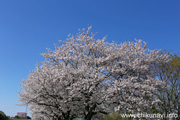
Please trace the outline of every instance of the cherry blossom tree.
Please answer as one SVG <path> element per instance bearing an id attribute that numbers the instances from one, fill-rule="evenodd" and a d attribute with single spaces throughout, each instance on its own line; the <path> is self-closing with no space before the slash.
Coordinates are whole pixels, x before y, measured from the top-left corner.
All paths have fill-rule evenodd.
<path id="1" fill-rule="evenodd" d="M 117 110 L 125 109 L 129 112 L 149 111 L 153 105 L 159 102 L 158 98 L 155 97 L 157 90 L 163 88 L 163 82 L 155 78 L 156 65 L 163 62 L 167 62 L 169 60 L 168 55 L 161 55 L 159 50 L 148 50 L 146 47 L 146 43 L 141 40 L 137 40 L 133 42 L 118 44 L 105 42 L 106 38 L 95 40 L 94 38 L 94 34 L 89 32 L 91 28 L 90 26 L 86 32 L 84 28 L 77 36 L 70 36 L 66 41 L 61 41 L 61 46 L 55 46 L 54 52 L 48 49 L 48 53 L 41 54 L 47 59 L 41 65 L 37 65 L 36 69 L 25 79 L 21 85 L 24 90 L 19 92 L 20 100 L 24 104 L 29 104 L 32 112 L 32 119 L 40 119 L 47 120 L 51 119 L 66 120 L 71 120 L 81 115 L 86 120 L 91 120 L 92 117 L 100 113 L 106 114 L 113 110 L 119 111 Z"/>

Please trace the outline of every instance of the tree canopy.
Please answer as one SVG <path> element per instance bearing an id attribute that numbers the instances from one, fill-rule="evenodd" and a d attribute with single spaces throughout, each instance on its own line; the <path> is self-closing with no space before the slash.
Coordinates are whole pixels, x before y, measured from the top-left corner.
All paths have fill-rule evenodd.
<path id="1" fill-rule="evenodd" d="M 180 118 L 180 58 L 178 54 L 171 54 L 167 52 L 164 52 L 170 54 L 170 61 L 167 63 L 163 63 L 158 66 L 158 73 L 157 77 L 162 81 L 166 83 L 165 85 L 165 89 L 163 90 L 164 91 L 160 90 L 157 95 L 161 102 L 155 107 L 157 111 L 157 112 L 162 113 L 169 114 L 174 113 L 178 115 Z"/>
<path id="2" fill-rule="evenodd" d="M 27 79 L 25 79 L 21 85 L 24 90 L 19 92 L 20 99 L 23 104 L 30 104 L 30 108 L 32 112 L 32 118 L 35 119 L 41 118 L 46 119 L 71 120 L 81 115 L 86 120 L 91 120 L 92 117 L 100 113 L 103 114 L 107 114 L 112 111 L 118 111 L 124 109 L 129 112 L 133 113 L 140 112 L 150 112 L 153 107 L 150 107 L 159 103 L 159 99 L 155 96 L 157 91 L 164 88 L 164 82 L 155 77 L 155 73 L 157 69 L 156 66 L 161 63 L 165 63 L 169 61 L 169 58 L 167 54 L 162 55 L 160 50 L 150 50 L 146 48 L 146 43 L 141 40 L 137 40 L 134 42 L 126 42 L 119 44 L 114 42 L 112 43 L 105 42 L 105 38 L 96 40 L 93 33 L 90 33 L 91 26 L 87 31 L 83 29 L 77 36 L 71 36 L 66 40 L 60 42 L 62 46 L 55 46 L 54 52 L 48 49 L 48 53 L 41 54 L 47 59 L 40 64 L 38 64 L 35 70 L 31 72 Z"/>
<path id="3" fill-rule="evenodd" d="M 3 111 L 0 111 L 0 120 L 7 120 L 8 119 L 6 115 Z"/>

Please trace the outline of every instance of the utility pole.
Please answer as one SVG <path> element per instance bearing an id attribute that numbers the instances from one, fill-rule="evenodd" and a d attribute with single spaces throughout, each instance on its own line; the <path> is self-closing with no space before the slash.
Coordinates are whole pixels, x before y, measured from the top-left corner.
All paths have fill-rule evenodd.
<path id="1" fill-rule="evenodd" d="M 26 106 L 26 119 L 27 117 L 27 113 L 28 103 Z"/>

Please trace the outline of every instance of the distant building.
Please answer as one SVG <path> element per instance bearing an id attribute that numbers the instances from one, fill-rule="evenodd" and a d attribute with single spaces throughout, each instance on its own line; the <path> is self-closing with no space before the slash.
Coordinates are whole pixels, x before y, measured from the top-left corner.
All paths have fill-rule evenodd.
<path id="1" fill-rule="evenodd" d="M 18 111 L 17 116 L 26 118 L 27 117 L 27 113 L 23 112 L 19 112 Z"/>

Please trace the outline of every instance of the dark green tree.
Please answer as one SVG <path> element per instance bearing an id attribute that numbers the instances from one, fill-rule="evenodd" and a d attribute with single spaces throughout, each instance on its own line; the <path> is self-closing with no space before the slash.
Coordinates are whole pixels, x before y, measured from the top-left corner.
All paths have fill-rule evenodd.
<path id="1" fill-rule="evenodd" d="M 27 116 L 27 119 L 31 119 L 31 117 Z"/>
<path id="2" fill-rule="evenodd" d="M 8 118 L 4 112 L 2 111 L 0 111 L 0 120 L 8 120 Z"/>

